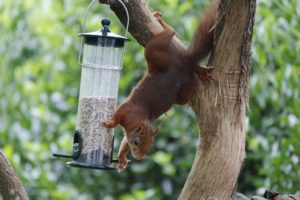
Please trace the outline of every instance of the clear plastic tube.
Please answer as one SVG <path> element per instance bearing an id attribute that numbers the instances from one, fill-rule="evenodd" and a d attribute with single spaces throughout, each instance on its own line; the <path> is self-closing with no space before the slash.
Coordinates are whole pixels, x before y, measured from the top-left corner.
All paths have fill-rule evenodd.
<path id="1" fill-rule="evenodd" d="M 81 77 L 79 100 L 77 122 L 76 128 L 81 133 L 83 140 L 83 148 L 80 158 L 75 161 L 89 165 L 98 165 L 109 164 L 109 162 L 112 158 L 112 146 L 114 134 L 113 129 L 107 129 L 101 125 L 101 121 L 103 121 L 111 119 L 116 108 L 116 103 L 118 96 L 118 88 L 120 75 L 120 71 L 122 67 L 123 52 L 123 48 L 117 48 L 115 47 L 112 39 L 105 39 L 105 46 L 94 46 L 85 44 L 83 50 L 83 59 Z"/>

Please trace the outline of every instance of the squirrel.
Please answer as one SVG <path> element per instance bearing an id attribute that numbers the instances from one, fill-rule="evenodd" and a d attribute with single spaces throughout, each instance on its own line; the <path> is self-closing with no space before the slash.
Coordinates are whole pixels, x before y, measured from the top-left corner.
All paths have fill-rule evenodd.
<path id="1" fill-rule="evenodd" d="M 147 44 L 146 42 L 144 55 L 148 66 L 148 71 L 132 92 L 128 99 L 118 107 L 112 119 L 101 123 L 105 128 L 112 128 L 120 124 L 125 131 L 125 135 L 121 143 L 118 154 L 118 169 L 120 170 L 126 167 L 128 162 L 126 157 L 130 150 L 134 158 L 139 160 L 143 159 L 151 148 L 153 141 L 159 130 L 159 128 L 154 127 L 154 121 L 161 115 L 169 110 L 173 104 L 177 104 L 182 105 L 187 103 L 191 98 L 195 91 L 196 81 L 196 73 L 204 82 L 212 79 L 210 74 L 208 73 L 208 69 L 198 64 L 201 60 L 208 56 L 212 48 L 213 43 L 214 31 L 213 30 L 216 22 L 217 4 L 215 0 L 205 12 L 195 32 L 190 46 L 186 49 L 181 48 L 171 42 L 176 33 L 162 18 L 160 12 L 154 12 L 153 15 L 163 28 L 163 31 L 153 36 Z"/>

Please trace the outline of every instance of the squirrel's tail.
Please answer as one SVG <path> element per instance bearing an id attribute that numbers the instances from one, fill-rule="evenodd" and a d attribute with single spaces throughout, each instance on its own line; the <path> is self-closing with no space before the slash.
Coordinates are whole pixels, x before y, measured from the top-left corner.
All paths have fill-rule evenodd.
<path id="1" fill-rule="evenodd" d="M 214 33 L 214 27 L 216 23 L 216 19 L 217 11 L 218 0 L 214 0 L 211 4 L 205 11 L 201 18 L 193 37 L 192 41 L 189 47 L 187 52 L 189 58 L 192 62 L 197 63 L 206 57 L 207 57 L 211 50 L 213 45 Z"/>

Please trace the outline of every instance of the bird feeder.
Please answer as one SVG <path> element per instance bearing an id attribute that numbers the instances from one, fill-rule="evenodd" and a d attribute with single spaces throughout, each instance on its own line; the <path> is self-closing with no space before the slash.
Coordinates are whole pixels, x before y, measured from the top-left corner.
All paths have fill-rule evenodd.
<path id="1" fill-rule="evenodd" d="M 53 156 L 71 158 L 74 160 L 67 163 L 67 166 L 97 169 L 114 169 L 113 151 L 114 133 L 113 129 L 105 128 L 100 122 L 111 119 L 116 109 L 116 103 L 118 96 L 118 87 L 121 68 L 122 70 L 124 45 L 128 38 L 110 32 L 109 28 L 110 22 L 107 18 L 101 21 L 103 28 L 97 31 L 78 34 L 83 38 L 82 59 L 81 64 L 82 66 L 78 110 L 76 128 L 75 134 L 73 140 L 73 151 L 72 155 L 57 153 Z"/>

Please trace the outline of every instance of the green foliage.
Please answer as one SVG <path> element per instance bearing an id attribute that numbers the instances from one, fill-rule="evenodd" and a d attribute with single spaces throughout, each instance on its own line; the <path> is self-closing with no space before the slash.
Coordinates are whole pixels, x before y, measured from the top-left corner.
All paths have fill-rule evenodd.
<path id="1" fill-rule="evenodd" d="M 80 67 L 77 63 L 80 41 L 76 34 L 81 32 L 81 20 L 89 1 L 73 1 L 69 0 L 59 1 L 8 0 L 0 2 L 0 86 L 0 147 L 13 165 L 25 185 L 31 199 L 102 199 L 106 200 L 119 199 L 123 200 L 140 199 L 176 199 L 190 170 L 198 144 L 198 130 L 196 120 L 192 111 L 185 107 L 175 107 L 157 121 L 161 128 L 152 151 L 150 160 L 136 161 L 122 173 L 79 169 L 66 167 L 64 159 L 54 159 L 50 152 L 59 150 L 70 153 L 73 132 L 75 128 L 80 76 Z M 275 2 L 265 1 L 261 2 L 258 8 L 253 49 L 253 71 L 250 81 L 250 93 L 249 126 L 247 142 L 248 157 L 240 182 L 240 190 L 253 193 L 257 188 L 269 188 L 286 192 L 299 192 L 299 182 L 297 178 L 300 174 L 298 141 L 300 136 L 300 127 L 299 123 L 300 109 L 297 103 L 300 90 L 298 86 L 300 39 L 299 17 L 295 17 L 295 13 L 299 13 L 300 5 L 297 0 L 287 1 L 280 0 Z M 162 11 L 167 21 L 176 28 L 180 38 L 185 41 L 189 41 L 201 10 L 209 1 L 196 2 L 177 0 L 164 0 L 162 1 L 149 1 L 152 9 Z M 133 87 L 142 76 L 146 68 L 142 49 L 133 38 L 126 47 L 124 66 L 120 83 L 120 102 L 124 101 Z M 124 33 L 117 19 L 107 6 L 93 6 L 88 18 L 87 30 L 99 29 L 99 19 L 105 15 L 111 18 L 113 32 Z M 116 128 L 116 149 L 122 137 L 121 128 Z"/>
<path id="2" fill-rule="evenodd" d="M 252 75 L 250 81 L 250 107 L 248 115 L 250 120 L 249 131 L 247 143 L 248 157 L 246 161 L 245 172 L 243 178 L 247 181 L 242 185 L 245 190 L 260 188 L 259 193 L 267 188 L 284 193 L 300 193 L 299 185 L 300 169 L 299 160 L 300 118 L 300 111 L 299 102 L 300 88 L 299 71 L 300 59 L 298 55 L 300 54 L 300 20 L 299 16 L 300 2 L 295 0 L 289 1 L 279 1 L 261 1 L 258 6 L 253 49 L 253 54 Z"/>

